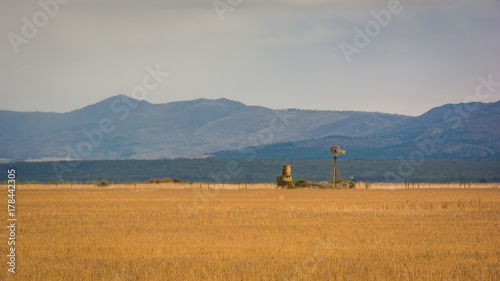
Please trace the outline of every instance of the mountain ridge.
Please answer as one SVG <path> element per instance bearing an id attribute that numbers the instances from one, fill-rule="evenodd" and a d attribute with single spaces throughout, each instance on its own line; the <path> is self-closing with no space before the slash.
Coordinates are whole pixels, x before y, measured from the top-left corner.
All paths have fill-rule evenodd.
<path id="1" fill-rule="evenodd" d="M 349 152 L 342 158 L 353 159 L 401 159 L 410 158 L 418 154 L 427 159 L 476 160 L 500 160 L 500 101 L 489 103 L 449 104 L 434 108 L 419 116 L 404 119 L 370 136 L 363 136 L 354 138 L 338 135 L 330 136 L 308 140 L 263 145 L 246 149 L 261 152 L 256 154 L 256 158 L 311 158 L 318 159 L 331 157 L 328 152 L 329 144 L 338 144 Z M 217 158 L 242 158 L 246 151 L 229 151 L 225 150 L 212 154 Z"/>
<path id="2" fill-rule="evenodd" d="M 90 160 L 115 159 L 152 159 L 192 157 L 215 154 L 221 151 L 240 150 L 246 147 L 259 147 L 276 143 L 305 141 L 309 139 L 317 140 L 331 136 L 356 139 L 357 144 L 362 140 L 398 146 L 404 144 L 408 146 L 408 140 L 413 137 L 417 138 L 429 133 L 424 123 L 433 124 L 443 124 L 436 117 L 449 109 L 450 104 L 434 108 L 418 117 L 376 112 L 290 109 L 276 110 L 260 106 L 249 106 L 239 102 L 223 98 L 217 99 L 200 99 L 159 104 L 155 104 L 134 99 L 124 95 L 118 95 L 90 105 L 65 113 L 23 112 L 0 110 L 0 144 L 2 148 L 0 158 L 16 161 L 31 159 L 57 158 Z M 466 133 L 480 133 L 486 140 L 483 150 L 498 155 L 497 144 L 493 139 L 498 134 L 492 134 L 486 125 L 478 126 L 478 122 L 491 123 L 488 118 L 498 122 L 498 114 L 493 116 L 481 116 L 481 110 L 489 110 L 495 112 L 499 108 L 499 101 L 495 105 L 479 103 L 470 118 L 461 118 Z M 497 128 L 497 124 L 491 124 L 490 128 Z M 474 140 L 470 137 L 457 140 Z M 447 114 L 452 118 L 457 114 Z M 408 148 L 398 147 L 401 151 Z M 433 109 L 436 113 L 429 114 Z"/>

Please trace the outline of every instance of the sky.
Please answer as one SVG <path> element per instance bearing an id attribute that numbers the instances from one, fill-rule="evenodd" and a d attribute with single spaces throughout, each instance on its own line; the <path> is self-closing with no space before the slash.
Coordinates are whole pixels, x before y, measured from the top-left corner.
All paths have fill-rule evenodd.
<path id="1" fill-rule="evenodd" d="M 359 0 L 279 0 L 275 1 L 253 0 L 106 0 L 40 0 L 36 1 L 2 1 L 0 7 L 0 109 L 20 111 L 68 112 L 120 94 L 130 95 L 154 103 L 162 103 L 203 98 L 213 99 L 224 98 L 277 109 L 286 108 L 374 111 L 412 115 L 419 115 L 436 106 L 463 102 L 474 93 L 480 76 L 500 82 L 500 0 Z M 481 102 L 492 102 L 500 99 L 500 88 Z"/>

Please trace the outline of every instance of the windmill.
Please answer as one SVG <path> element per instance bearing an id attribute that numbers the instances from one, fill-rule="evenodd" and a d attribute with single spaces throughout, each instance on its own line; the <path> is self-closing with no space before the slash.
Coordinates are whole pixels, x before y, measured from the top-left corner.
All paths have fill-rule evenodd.
<path id="1" fill-rule="evenodd" d="M 330 175 L 329 182 L 333 182 L 336 189 L 337 183 L 337 176 L 339 180 L 341 179 L 338 165 L 337 164 L 337 157 L 340 153 L 345 154 L 345 150 L 341 150 L 339 146 L 338 145 L 334 145 L 330 147 L 330 153 L 334 156 L 333 161 L 332 167 Z"/>

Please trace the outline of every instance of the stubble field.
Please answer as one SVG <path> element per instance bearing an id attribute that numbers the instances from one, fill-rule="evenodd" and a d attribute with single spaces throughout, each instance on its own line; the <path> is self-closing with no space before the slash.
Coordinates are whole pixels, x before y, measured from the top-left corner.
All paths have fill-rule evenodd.
<path id="1" fill-rule="evenodd" d="M 349 190 L 215 190 L 204 187 L 191 189 L 110 189 L 104 190 L 72 189 L 19 189 L 15 195 L 18 220 L 16 275 L 9 273 L 5 262 L 1 276 L 5 280 L 500 280 L 500 189 Z M 0 250 L 6 262 L 8 234 L 5 229 L 1 231 Z M 2 204 L 6 211 L 6 198 Z"/>

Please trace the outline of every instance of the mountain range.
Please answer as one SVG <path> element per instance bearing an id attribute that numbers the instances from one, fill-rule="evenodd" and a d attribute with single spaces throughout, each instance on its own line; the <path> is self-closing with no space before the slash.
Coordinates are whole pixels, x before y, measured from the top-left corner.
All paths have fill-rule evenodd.
<path id="1" fill-rule="evenodd" d="M 19 112 L 0 110 L 0 158 L 4 161 L 21 161 L 71 159 L 144 159 L 216 157 L 221 158 L 329 158 L 328 148 L 334 143 L 347 150 L 346 158 L 377 159 L 418 158 L 423 155 L 430 159 L 461 159 L 500 160 L 500 102 L 486 103 L 450 104 L 434 108 L 422 115 L 415 117 L 374 112 L 305 110 L 297 109 L 275 110 L 259 106 L 248 106 L 242 103 L 225 99 L 201 99 L 161 104 L 154 104 L 120 95 L 80 109 L 65 113 Z"/>

